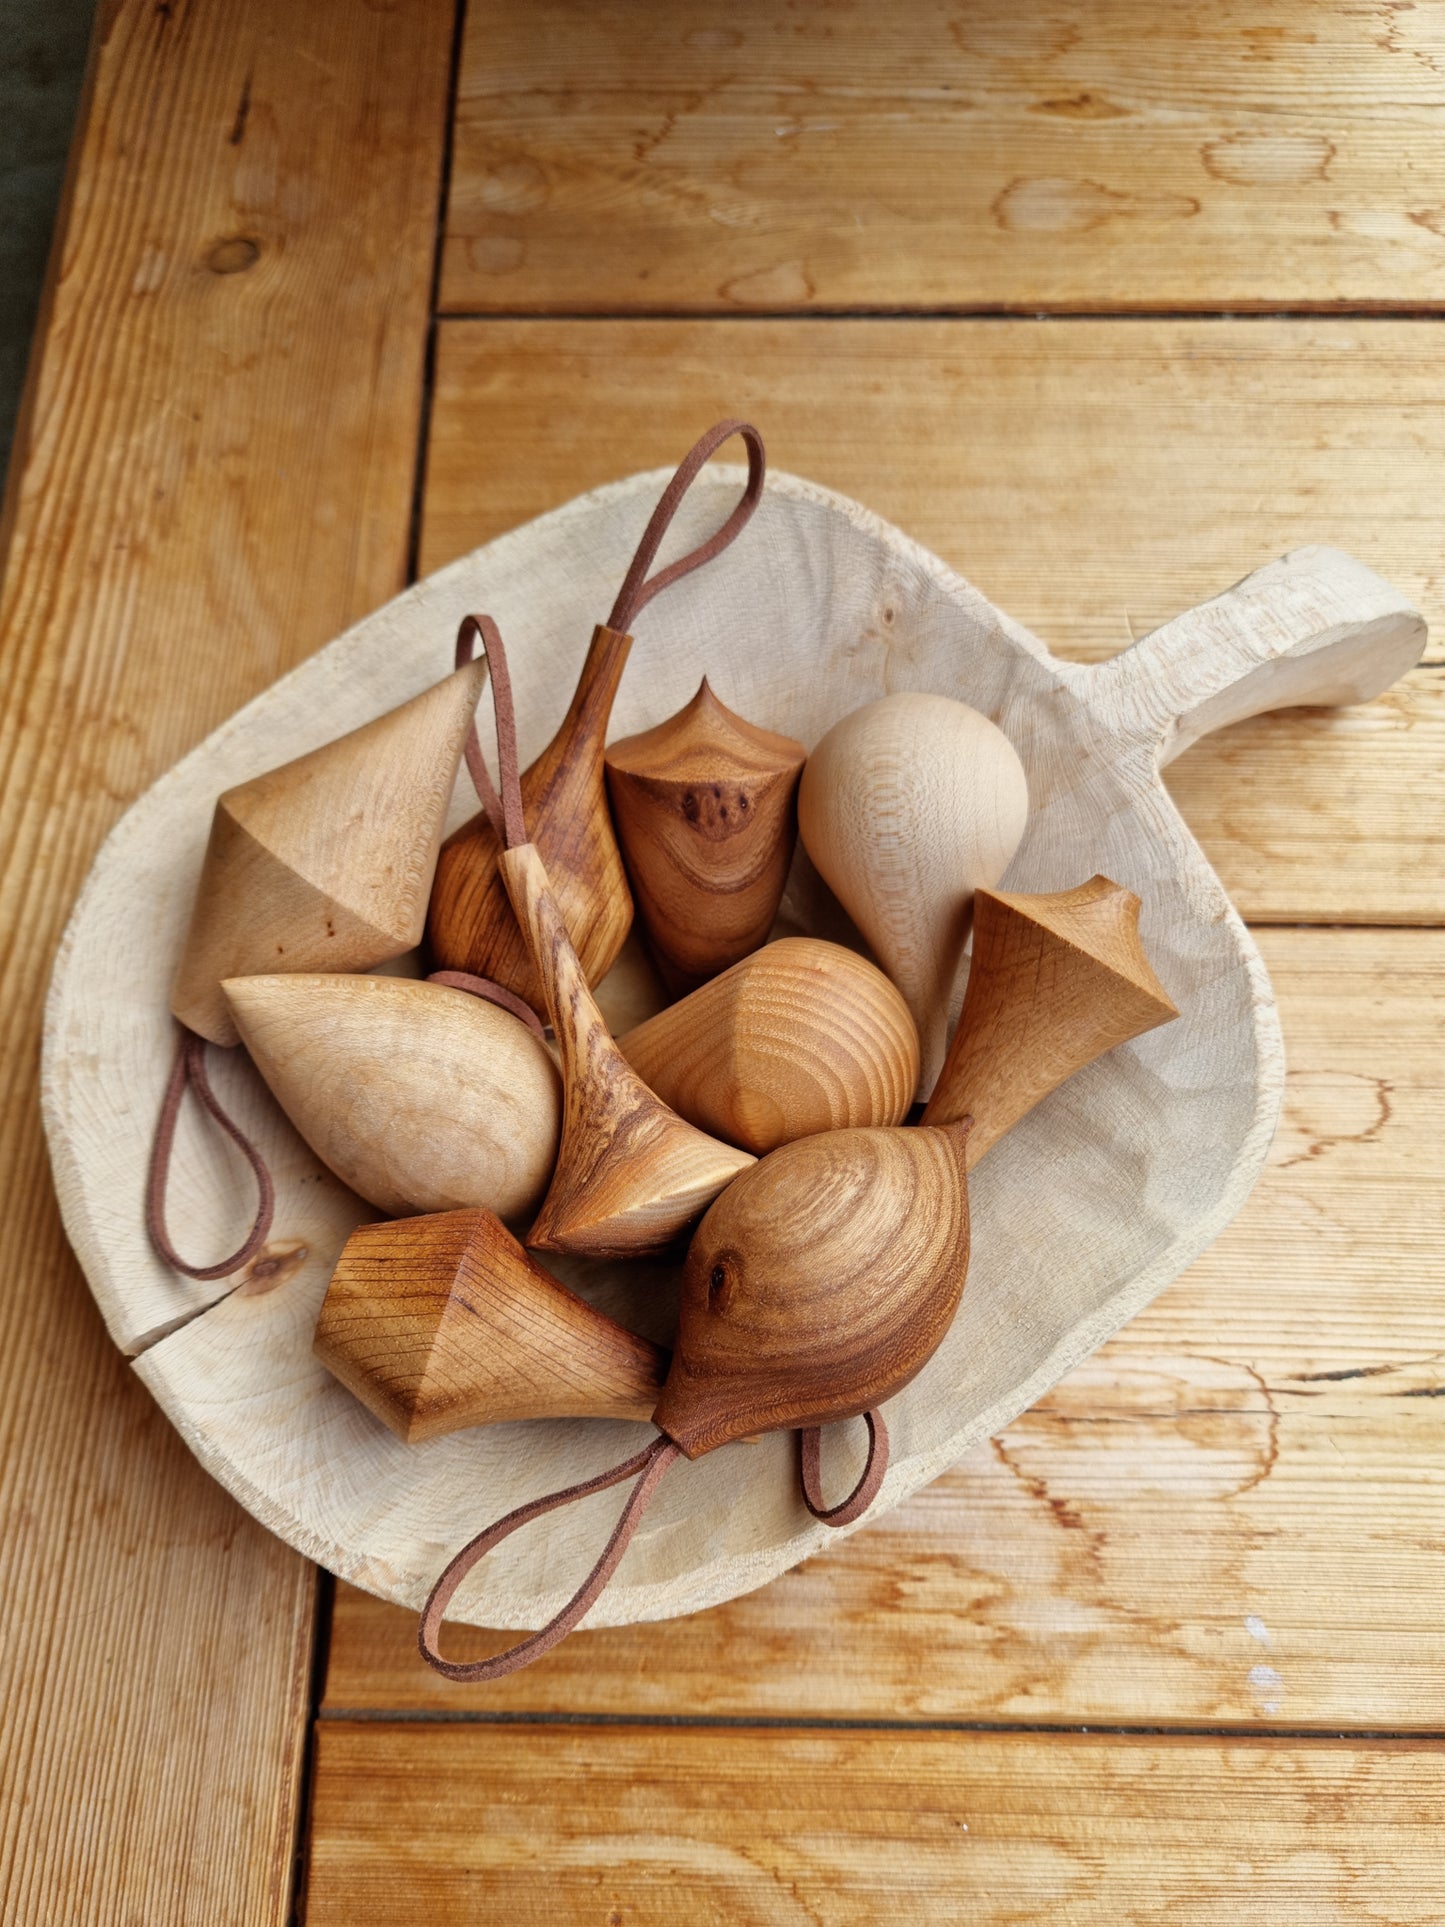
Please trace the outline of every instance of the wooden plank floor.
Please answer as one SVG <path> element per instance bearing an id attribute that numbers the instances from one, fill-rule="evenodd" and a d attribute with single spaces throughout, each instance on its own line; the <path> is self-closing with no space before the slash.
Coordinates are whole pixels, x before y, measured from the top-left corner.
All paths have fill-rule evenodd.
<path id="1" fill-rule="evenodd" d="M 1445 1 L 1230 0 L 1210 10 L 1071 0 L 865 10 L 845 0 L 658 9 L 638 0 L 419 0 L 402 8 L 109 0 L 5 519 L 10 549 L 0 610 L 11 695 L 0 716 L 6 1141 L 15 1175 L 4 1233 L 13 1308 L 5 1371 L 0 1916 L 19 1921 L 629 1921 L 951 1920 L 1417 1922 L 1445 1916 L 1438 1829 L 1445 1755 L 1445 1378 L 1439 1204 L 1445 1098 L 1438 1045 L 1445 935 L 1438 797 L 1445 756 L 1445 579 L 1439 557 Z M 1175 797 L 1258 933 L 1280 997 L 1291 1067 L 1284 1126 L 1257 1194 L 1232 1230 L 1149 1311 L 987 1449 L 877 1524 L 760 1593 L 689 1621 L 586 1635 L 503 1687 L 457 1691 L 419 1666 L 407 1615 L 324 1584 L 260 1532 L 194 1467 L 106 1344 L 55 1220 L 33 1106 L 35 1031 L 48 956 L 97 841 L 128 799 L 249 693 L 422 570 L 614 473 L 673 460 L 705 421 L 738 410 L 761 420 L 775 461 L 851 492 L 934 548 L 1063 653 L 1096 660 L 1289 546 L 1333 541 L 1400 583 L 1434 624 L 1429 665 L 1362 710 L 1263 717 L 1201 744 L 1170 772 Z"/>

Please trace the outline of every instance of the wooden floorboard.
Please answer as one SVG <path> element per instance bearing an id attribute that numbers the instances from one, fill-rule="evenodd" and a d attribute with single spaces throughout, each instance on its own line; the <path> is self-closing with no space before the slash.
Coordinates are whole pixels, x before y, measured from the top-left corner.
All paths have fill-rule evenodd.
<path id="1" fill-rule="evenodd" d="M 1435 0 L 1357 5 L 1348 0 L 1225 0 L 1207 7 L 1158 6 L 1154 0 L 913 0 L 886 13 L 845 0 L 719 9 L 708 0 L 678 0 L 662 13 L 648 0 L 478 0 L 468 10 L 443 286 L 446 309 L 494 312 L 788 311 L 956 307 L 1109 311 L 1329 307 L 1417 309 L 1445 298 L 1445 220 L 1438 154 L 1445 129 L 1445 9 Z"/>
<path id="2" fill-rule="evenodd" d="M 1265 1177 L 1234 1227 L 1146 1312 L 993 1441 L 905 1505 L 757 1593 L 688 1620 L 579 1634 L 526 1672 L 485 1687 L 456 1688 L 422 1666 L 415 1651 L 415 1616 L 339 1587 L 324 1705 L 339 1717 L 354 1709 L 715 1717 L 934 1719 L 1445 1730 L 1445 1634 L 1440 1625 L 1440 1546 L 1445 1543 L 1445 1344 L 1440 1321 L 1438 1155 L 1445 1119 L 1445 1070 L 1437 1040 L 1445 979 L 1445 932 L 1278 931 L 1261 937 L 1280 1003 L 1290 1065 L 1284 1120 Z M 448 1650 L 477 1655 L 499 1642 L 456 1627 Z"/>
<path id="3" fill-rule="evenodd" d="M 18 1923 L 282 1922 L 289 1907 L 316 1594 L 314 1571 L 250 1520 L 195 1464 L 107 1340 L 57 1221 L 36 1106 L 37 1041 L 46 977 L 67 913 L 100 840 L 127 802 L 247 697 L 401 585 L 406 561 L 453 22 L 450 0 L 379 12 L 338 1 L 215 0 L 209 5 L 102 4 L 91 84 L 11 478 L 0 632 L 8 694 L 0 718 L 0 1068 L 0 1144 L 8 1180 L 0 1246 L 8 1323 L 0 1377 L 0 1514 L 6 1521 L 1 1579 L 0 1918 Z"/>
<path id="4" fill-rule="evenodd" d="M 1445 451 L 1438 331 L 1431 324 L 1390 322 L 495 322 L 441 325 L 422 534 L 426 570 L 605 479 L 677 459 L 704 423 L 735 412 L 763 428 L 775 463 L 859 498 L 942 556 L 1062 655 L 1097 660 L 1288 549 L 1322 541 L 1350 550 L 1414 598 L 1437 630 L 1427 659 L 1445 653 L 1445 590 L 1435 504 Z M 1421 670 L 1378 702 L 1343 713 L 1296 711 L 1254 721 L 1199 744 L 1171 774 L 1174 792 L 1241 911 L 1252 921 L 1431 922 L 1445 918 L 1445 829 L 1421 801 L 1445 779 L 1445 676 Z"/>
<path id="5" fill-rule="evenodd" d="M 312 1855 L 311 1927 L 386 1919 L 396 1927 L 603 1923 L 610 1927 L 753 1927 L 969 1923 L 990 1927 L 1056 1920 L 1080 1927 L 1212 1927 L 1237 1915 L 1279 1927 L 1356 1920 L 1393 1924 L 1438 1922 L 1443 1894 L 1437 1821 L 1445 1791 L 1445 1752 L 1429 1745 L 1016 1734 L 323 1725 Z"/>

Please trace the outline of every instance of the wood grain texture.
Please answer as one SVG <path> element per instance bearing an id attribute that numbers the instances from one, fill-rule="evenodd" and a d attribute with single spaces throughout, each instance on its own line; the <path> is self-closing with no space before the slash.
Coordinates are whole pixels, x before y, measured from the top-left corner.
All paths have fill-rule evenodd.
<path id="1" fill-rule="evenodd" d="M 760 1156 L 786 1142 L 819 1131 L 902 1124 L 913 1101 L 919 1058 L 917 1033 L 904 999 L 880 969 L 853 950 L 817 938 L 779 938 L 618 1038 L 619 1049 L 650 1089 L 697 1127 Z"/>
<path id="2" fill-rule="evenodd" d="M 738 717 L 717 699 L 704 676 L 697 694 L 685 707 L 654 729 L 612 744 L 606 755 L 608 795 L 638 906 L 659 969 L 678 995 L 731 966 L 765 942 L 782 896 L 796 840 L 796 787 L 807 754 L 801 744 Z"/>
<path id="3" fill-rule="evenodd" d="M 1422 609 L 1435 632 L 1426 661 L 1440 663 L 1445 646 L 1445 591 L 1434 508 L 1445 451 L 1434 329 L 1415 322 L 1139 321 L 1124 324 L 961 321 L 449 323 L 441 327 L 422 551 L 428 569 L 623 468 L 665 463 L 696 420 L 738 409 L 764 424 L 773 463 L 851 493 L 935 551 L 1062 655 L 1096 661 L 1300 542 L 1334 541 L 1376 568 Z M 1421 670 L 1377 701 L 1345 713 L 1294 711 L 1239 724 L 1187 752 L 1169 781 L 1239 909 L 1253 921 L 1428 922 L 1445 919 L 1445 833 L 1418 801 L 1445 773 L 1445 679 Z M 574 428 L 579 388 L 596 431 L 580 441 Z M 493 459 L 474 459 L 483 434 Z"/>
<path id="4" fill-rule="evenodd" d="M 402 1440 L 412 1443 L 469 1427 L 535 1417 L 650 1418 L 666 1372 L 666 1354 L 609 1319 L 542 1269 L 490 1211 L 464 1209 L 357 1227 L 337 1260 L 317 1322 L 314 1351 L 330 1371 Z"/>
<path id="5" fill-rule="evenodd" d="M 1334 306 L 1419 308 L 1445 297 L 1445 223 L 1437 192 L 1445 18 L 1439 5 L 1358 7 L 1336 0 L 1302 9 L 1288 0 L 1234 0 L 1200 11 L 1156 8 L 1147 0 L 1049 0 L 1021 9 L 1004 0 L 924 0 L 890 16 L 886 34 L 870 10 L 834 0 L 809 8 L 753 7 L 723 18 L 703 0 L 685 0 L 660 21 L 646 0 L 544 0 L 541 8 L 494 0 L 468 12 L 443 284 L 445 307 L 473 311 L 711 311 L 939 307 L 1111 310 Z"/>
<path id="6" fill-rule="evenodd" d="M 339 1714 L 351 1708 L 1213 1724 L 1445 1729 L 1445 1643 L 1439 1616 L 1439 1545 L 1445 1541 L 1445 1379 L 1438 1318 L 1439 1144 L 1445 1134 L 1445 1073 L 1438 1047 L 1445 934 L 1419 931 L 1263 931 L 1260 938 L 1282 1011 L 1290 1067 L 1282 1126 L 1258 1190 L 1230 1231 L 1175 1286 L 1034 1408 L 905 1505 L 762 1590 L 689 1620 L 579 1634 L 526 1675 L 476 1692 L 445 1687 L 416 1659 L 413 1621 L 353 1589 L 338 1588 L 325 1705 Z M 486 1650 L 484 1639 L 456 1629 L 458 1651 Z M 972 1179 L 976 1195 L 989 1185 L 990 1159 Z"/>
<path id="7" fill-rule="evenodd" d="M 123 805 L 238 703 L 400 583 L 404 569 L 451 9 L 434 0 L 385 16 L 327 2 L 298 13 L 268 0 L 221 0 L 201 10 L 126 3 L 102 7 L 87 101 L 7 502 L 8 555 L 0 616 L 10 686 L 0 721 L 3 827 L 3 1143 L 8 1179 L 2 1250 L 9 1289 L 0 1506 L 8 1522 L 1 1575 L 4 1815 L 0 1915 L 29 1922 L 283 1921 L 287 1911 L 312 1629 L 313 1572 L 243 1514 L 200 1470 L 111 1347 L 60 1233 L 35 1108 L 35 1058 L 43 985 L 63 919 L 97 844 Z"/>
<path id="8" fill-rule="evenodd" d="M 1373 1746 L 1298 1740 L 1221 1744 L 1207 1740 L 1038 1734 L 534 1729 L 321 1724 L 308 1919 L 316 1927 L 383 1918 L 402 1927 L 456 1924 L 626 1922 L 628 1927 L 774 1927 L 774 1923 L 977 1922 L 986 1927 L 1059 1918 L 1074 1927 L 1211 1927 L 1236 1912 L 1289 1926 L 1360 1919 L 1396 1926 L 1437 1921 L 1445 1894 L 1436 1823 L 1445 1788 L 1445 1755 L 1420 1743 Z"/>

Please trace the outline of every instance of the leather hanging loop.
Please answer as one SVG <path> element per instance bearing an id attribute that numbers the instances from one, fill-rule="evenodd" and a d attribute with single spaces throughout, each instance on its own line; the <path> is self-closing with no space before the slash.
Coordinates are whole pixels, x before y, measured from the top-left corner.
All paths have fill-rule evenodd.
<path id="1" fill-rule="evenodd" d="M 465 762 L 481 803 L 505 848 L 514 848 L 528 840 L 521 796 L 514 705 L 506 653 L 498 626 L 489 615 L 471 613 L 463 618 L 458 631 L 455 660 L 458 669 L 473 660 L 478 640 L 488 661 L 493 695 L 501 789 L 500 798 L 482 757 L 474 720 L 470 726 L 464 747 Z"/>
<path id="2" fill-rule="evenodd" d="M 642 537 L 607 622 L 607 627 L 618 633 L 629 633 L 634 619 L 648 603 L 670 585 L 710 561 L 730 545 L 751 518 L 761 498 L 766 472 L 766 454 L 758 429 L 742 420 L 728 419 L 708 430 L 685 456 L 657 504 Z M 748 478 L 744 494 L 720 529 L 700 546 L 649 578 L 647 574 L 685 494 L 709 458 L 734 435 L 743 436 L 748 452 Z"/>
<path id="3" fill-rule="evenodd" d="M 545 1040 L 546 1030 L 536 1012 L 520 996 L 492 980 L 466 972 L 450 970 L 430 972 L 426 981 L 446 987 L 461 990 L 481 1000 L 488 1001 L 516 1016 L 530 1028 L 538 1038 Z"/>
<path id="4" fill-rule="evenodd" d="M 578 1624 L 602 1592 L 622 1558 L 659 1482 L 681 1453 L 681 1447 L 661 1433 L 645 1449 L 601 1475 L 524 1504 L 494 1523 L 462 1548 L 440 1575 L 425 1605 L 418 1628 L 418 1646 L 422 1659 L 445 1677 L 459 1683 L 479 1683 L 504 1677 L 530 1664 L 562 1641 Z M 445 1612 L 460 1584 L 485 1554 L 521 1527 L 555 1509 L 625 1481 L 638 1473 L 642 1474 L 596 1564 L 568 1603 L 542 1628 L 512 1647 L 474 1663 L 449 1661 L 440 1654 L 437 1643 Z"/>
<path id="5" fill-rule="evenodd" d="M 265 1245 L 274 1218 L 275 1185 L 260 1151 L 221 1106 L 212 1089 L 205 1067 L 205 1039 L 181 1024 L 181 1040 L 166 1088 L 152 1148 L 145 1198 L 146 1227 L 152 1245 L 164 1262 L 182 1274 L 203 1282 L 227 1276 L 249 1262 Z M 258 1194 L 257 1211 L 247 1238 L 232 1255 L 214 1264 L 202 1266 L 190 1264 L 177 1253 L 166 1227 L 166 1191 L 180 1108 L 188 1089 L 193 1090 L 199 1102 L 245 1157 L 255 1177 Z"/>
<path id="6" fill-rule="evenodd" d="M 863 1472 L 853 1491 L 843 1500 L 831 1508 L 824 1506 L 820 1478 L 821 1428 L 811 1427 L 799 1431 L 800 1480 L 804 1502 L 811 1513 L 823 1524 L 836 1528 L 852 1524 L 868 1510 L 881 1487 L 889 1463 L 889 1435 L 880 1411 L 873 1409 L 863 1414 L 869 1435 L 869 1449 Z"/>

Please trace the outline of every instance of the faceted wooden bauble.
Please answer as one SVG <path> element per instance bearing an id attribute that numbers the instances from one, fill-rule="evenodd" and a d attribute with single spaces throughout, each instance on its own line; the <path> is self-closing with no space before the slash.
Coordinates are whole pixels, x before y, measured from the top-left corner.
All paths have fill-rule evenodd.
<path id="1" fill-rule="evenodd" d="M 745 721 L 720 702 L 705 679 L 687 707 L 654 729 L 614 743 L 605 755 L 608 791 L 637 906 L 664 980 L 674 992 L 694 986 L 730 966 L 765 942 L 777 911 L 796 841 L 796 789 L 807 756 L 803 744 Z"/>
<path id="2" fill-rule="evenodd" d="M 170 1004 L 180 1021 L 218 1045 L 233 1045 L 238 1035 L 220 985 L 224 979 L 281 971 L 363 971 L 415 947 L 422 935 L 444 820 L 468 727 L 488 670 L 479 659 L 398 708 L 307 755 L 223 793 L 216 805 L 192 918 Z"/>
<path id="3" fill-rule="evenodd" d="M 631 636 L 597 625 L 568 712 L 548 746 L 519 777 L 527 836 L 544 858 L 557 901 L 589 985 L 596 984 L 612 965 L 632 925 L 633 903 L 607 804 L 602 752 L 609 716 L 631 645 Z M 544 996 L 499 872 L 501 838 L 486 814 L 481 812 L 448 837 L 440 852 L 427 922 L 427 937 L 436 967 L 472 973 L 503 985 L 541 1012 Z"/>
<path id="4" fill-rule="evenodd" d="M 924 1115 L 924 1124 L 944 1124 L 968 1115 L 974 1120 L 968 1144 L 969 1168 L 1047 1094 L 1103 1053 L 1179 1015 L 1145 956 L 1138 928 L 1141 905 L 1138 895 L 1100 875 L 1069 891 L 1042 894 L 976 893 L 972 962 L 962 1012 L 948 1056 Z"/>
<path id="5" fill-rule="evenodd" d="M 901 993 L 877 967 L 852 950 L 815 938 L 785 938 L 766 945 L 617 1040 L 619 1048 L 640 1077 L 663 1101 L 696 1126 L 760 1156 L 791 1140 L 821 1131 L 901 1123 L 912 1103 L 920 1065 L 917 1031 Z"/>
<path id="6" fill-rule="evenodd" d="M 560 1076 L 542 1039 L 509 1011 L 458 989 L 388 976 L 297 974 L 227 980 L 224 989 L 244 1044 L 281 1106 L 316 1153 L 353 1191 L 393 1216 L 482 1205 L 510 1222 L 527 1222 L 540 1203 L 555 1164 L 561 1117 Z"/>
<path id="7" fill-rule="evenodd" d="M 816 1426 L 869 1410 L 901 1389 L 920 1370 L 948 1332 L 962 1292 L 968 1260 L 969 1227 L 964 1152 L 968 1126 L 832 1131 L 788 1144 L 736 1179 L 711 1207 L 691 1240 L 684 1274 L 676 1350 L 655 1421 L 693 1459 L 733 1439 L 780 1428 Z"/>
<path id="8" fill-rule="evenodd" d="M 401 1438 L 411 1443 L 475 1425 L 538 1417 L 649 1418 L 666 1369 L 666 1353 L 623 1329 L 551 1277 L 487 1210 L 466 1210 L 363 1226 L 352 1232 L 330 1281 L 316 1328 L 314 1351 L 330 1372 Z"/>

